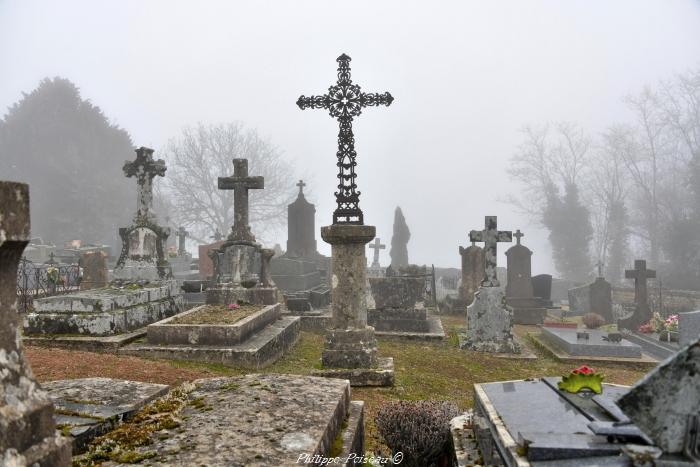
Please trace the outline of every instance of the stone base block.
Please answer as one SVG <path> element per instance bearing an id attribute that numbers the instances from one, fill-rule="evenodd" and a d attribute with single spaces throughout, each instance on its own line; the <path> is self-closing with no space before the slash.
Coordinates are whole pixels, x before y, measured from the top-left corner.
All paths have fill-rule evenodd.
<path id="1" fill-rule="evenodd" d="M 253 304 L 258 304 L 271 305 L 277 303 L 278 299 L 277 295 L 278 289 L 270 287 L 266 288 L 260 287 L 250 288 L 221 286 L 221 284 L 211 287 L 206 290 L 206 304 L 228 304 L 236 302 L 245 302 Z"/>
<path id="2" fill-rule="evenodd" d="M 467 309 L 467 336 L 460 346 L 469 350 L 500 353 L 520 353 L 520 345 L 515 341 L 512 331 L 513 310 L 507 306 L 503 289 L 499 287 L 480 287 L 476 293 L 474 301 Z"/>
<path id="3" fill-rule="evenodd" d="M 34 311 L 25 317 L 25 333 L 31 335 L 56 335 L 69 334 L 99 336 L 107 336 L 125 333 L 141 328 L 149 324 L 177 314 L 184 309 L 184 296 L 180 294 L 165 297 L 154 301 L 141 303 L 125 308 L 113 308 L 104 310 L 84 311 L 65 310 L 59 311 Z"/>
<path id="4" fill-rule="evenodd" d="M 440 318 L 436 316 L 428 315 L 426 321 L 428 330 L 424 332 L 404 331 L 384 331 L 376 330 L 375 335 L 379 337 L 389 337 L 416 340 L 440 340 L 445 339 L 446 335 L 443 327 Z"/>
<path id="5" fill-rule="evenodd" d="M 0 465 L 13 466 L 36 466 L 41 467 L 70 466 L 72 462 L 71 443 L 71 439 L 57 433 L 39 441 L 20 453 L 15 450 L 8 450 L 3 453 L 0 459 Z"/>
<path id="6" fill-rule="evenodd" d="M 519 354 L 522 350 L 520 345 L 513 339 L 497 341 L 473 341 L 468 338 L 460 341 L 460 348 L 473 351 L 496 353 L 504 353 Z"/>
<path id="7" fill-rule="evenodd" d="M 325 368 L 322 370 L 314 370 L 311 375 L 335 378 L 346 379 L 350 381 L 351 386 L 359 387 L 368 386 L 376 386 L 380 387 L 393 386 L 395 378 L 393 358 L 390 357 L 386 358 L 378 358 L 376 367 L 370 368 Z"/>
<path id="8" fill-rule="evenodd" d="M 272 278 L 277 287 L 285 291 L 300 291 L 309 290 L 321 284 L 321 277 L 318 271 L 313 272 L 301 275 L 280 275 L 272 274 Z"/>
<path id="9" fill-rule="evenodd" d="M 268 325 L 245 341 L 240 344 L 229 346 L 185 345 L 159 345 L 143 343 L 133 343 L 119 350 L 120 354 L 166 359 L 196 361 L 208 363 L 217 363 L 234 367 L 250 369 L 259 369 L 270 365 L 283 356 L 298 340 L 301 328 L 300 318 L 295 316 L 284 316 Z"/>
<path id="10" fill-rule="evenodd" d="M 328 332 L 322 356 L 322 364 L 324 368 L 369 368 L 375 366 L 377 362 L 377 343 L 372 326 L 362 329 L 339 330 L 335 329 Z"/>
<path id="11" fill-rule="evenodd" d="M 376 309 L 368 310 L 368 325 L 373 326 L 376 331 L 399 332 L 404 332 L 427 333 L 429 330 L 429 325 L 425 308 L 419 307 L 411 309 L 389 308 L 378 310 Z"/>
<path id="12" fill-rule="evenodd" d="M 536 325 L 543 324 L 547 311 L 545 308 L 514 308 L 513 313 L 513 324 Z"/>
<path id="13" fill-rule="evenodd" d="M 74 336 L 70 335 L 64 336 L 23 336 L 22 342 L 26 345 L 30 345 L 48 348 L 58 348 L 96 352 L 117 352 L 118 349 L 136 340 L 146 336 L 146 328 L 142 328 L 129 332 L 112 336 Z"/>

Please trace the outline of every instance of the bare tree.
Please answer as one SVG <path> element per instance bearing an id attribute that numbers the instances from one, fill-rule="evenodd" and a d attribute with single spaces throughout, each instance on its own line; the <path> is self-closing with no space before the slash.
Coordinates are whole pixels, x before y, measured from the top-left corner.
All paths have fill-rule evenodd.
<path id="1" fill-rule="evenodd" d="M 225 234 L 231 229 L 234 217 L 234 194 L 232 190 L 218 190 L 217 185 L 218 177 L 233 175 L 233 158 L 248 158 L 250 175 L 262 175 L 265 180 L 265 190 L 251 190 L 249 220 L 258 240 L 262 241 L 280 231 L 286 224 L 286 207 L 295 192 L 292 165 L 282 157 L 281 152 L 253 129 L 247 129 L 239 122 L 206 126 L 202 124 L 184 129 L 179 137 L 170 140 L 164 153 L 168 166 L 168 174 L 162 194 L 170 198 L 169 214 L 175 223 L 187 227 L 193 240 L 209 243 L 212 234 L 217 230 Z"/>

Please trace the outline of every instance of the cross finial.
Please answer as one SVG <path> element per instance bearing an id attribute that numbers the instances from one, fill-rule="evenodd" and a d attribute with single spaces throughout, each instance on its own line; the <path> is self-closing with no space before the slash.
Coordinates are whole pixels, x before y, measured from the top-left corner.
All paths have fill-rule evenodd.
<path id="1" fill-rule="evenodd" d="M 484 242 L 485 277 L 481 283 L 482 287 L 499 287 L 500 283 L 497 278 L 497 244 L 500 242 L 512 242 L 512 231 L 499 231 L 497 228 L 497 216 L 485 216 L 485 228 L 481 231 L 472 230 L 469 235 L 472 242 Z"/>
<path id="2" fill-rule="evenodd" d="M 338 137 L 337 165 L 339 169 L 338 180 L 339 178 L 338 190 L 335 194 L 337 207 L 333 215 L 333 224 L 354 224 L 363 225 L 363 214 L 359 206 L 359 192 L 355 181 L 356 153 L 354 146 L 354 135 L 352 129 L 353 118 L 360 115 L 364 107 L 383 105 L 389 106 L 393 102 L 393 98 L 390 93 L 362 93 L 360 86 L 352 83 L 350 69 L 350 57 L 343 53 L 338 59 L 337 83 L 329 87 L 328 93 L 324 95 L 307 97 L 302 94 L 297 101 L 297 105 L 303 110 L 307 108 L 320 108 L 327 109 L 332 117 L 338 120 L 340 129 Z"/>
<path id="3" fill-rule="evenodd" d="M 604 264 L 600 258 L 596 264 L 598 272 L 598 277 L 603 277 L 602 267 L 603 269 L 604 265 Z"/>
<path id="4" fill-rule="evenodd" d="M 302 181 L 304 180 L 299 180 L 299 181 L 296 185 L 298 188 L 299 186 L 299 195 L 303 195 L 303 189 L 306 185 L 307 184 Z"/>
<path id="5" fill-rule="evenodd" d="M 517 229 L 515 234 L 512 235 L 516 238 L 516 244 L 519 245 L 521 244 L 521 238 L 525 235 L 518 229 Z"/>
<path id="6" fill-rule="evenodd" d="M 166 169 L 165 163 L 163 159 L 155 160 L 152 157 L 154 150 L 146 147 L 140 147 L 135 150 L 137 156 L 134 161 L 125 161 L 123 168 L 126 177 L 136 177 L 137 181 L 137 212 L 135 218 L 136 222 L 147 220 L 153 220 L 153 215 L 151 212 L 153 201 L 153 196 L 152 181 L 155 176 L 164 176 Z"/>
<path id="7" fill-rule="evenodd" d="M 261 176 L 248 176 L 248 159 L 233 159 L 234 173 L 233 177 L 218 177 L 218 188 L 224 190 L 234 190 L 234 224 L 232 227 L 232 231 L 228 238 L 233 241 L 255 242 L 255 238 L 250 229 L 249 222 L 249 214 L 248 189 L 264 189 L 264 178 Z"/>
<path id="8" fill-rule="evenodd" d="M 178 254 L 180 255 L 184 255 L 186 251 L 185 245 L 186 237 L 188 233 L 184 227 L 180 226 L 177 232 L 178 234 Z"/>

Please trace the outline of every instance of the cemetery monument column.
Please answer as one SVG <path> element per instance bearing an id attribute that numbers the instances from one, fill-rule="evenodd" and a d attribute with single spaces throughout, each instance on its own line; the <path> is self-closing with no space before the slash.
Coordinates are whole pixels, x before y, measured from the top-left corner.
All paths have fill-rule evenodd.
<path id="1" fill-rule="evenodd" d="M 20 322 L 17 312 L 16 272 L 22 253 L 30 238 L 29 193 L 28 185 L 14 182 L 0 182 L 0 465 L 38 465 L 67 466 L 71 464 L 71 438 L 60 435 L 56 430 L 53 414 L 53 405 L 47 393 L 39 387 L 26 360 L 21 343 Z"/>
<path id="2" fill-rule="evenodd" d="M 352 127 L 353 118 L 359 116 L 363 108 L 369 106 L 390 105 L 394 98 L 388 93 L 363 93 L 358 85 L 352 83 L 350 71 L 350 57 L 344 54 L 338 57 L 337 84 L 331 86 L 325 95 L 308 97 L 301 95 L 296 104 L 303 110 L 307 108 L 319 108 L 327 110 L 339 123 L 337 161 L 339 185 L 336 195 L 337 207 L 333 214 L 333 225 L 321 227 L 321 236 L 332 248 L 331 300 L 332 304 L 332 328 L 327 335 L 322 357 L 324 370 L 318 373 L 324 376 L 347 377 L 353 385 L 393 385 L 393 360 L 378 358 L 374 328 L 367 326 L 365 245 L 375 237 L 375 226 L 364 225 L 363 214 L 359 206 L 359 194 L 355 180 L 356 155 Z"/>

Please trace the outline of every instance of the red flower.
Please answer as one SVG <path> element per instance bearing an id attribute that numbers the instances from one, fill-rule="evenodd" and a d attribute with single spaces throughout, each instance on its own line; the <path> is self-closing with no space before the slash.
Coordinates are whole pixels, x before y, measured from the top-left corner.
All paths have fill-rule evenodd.
<path id="1" fill-rule="evenodd" d="M 595 370 L 585 365 L 582 366 L 572 371 L 572 373 L 577 374 L 585 374 L 583 375 L 591 374 L 595 373 Z"/>
<path id="2" fill-rule="evenodd" d="M 239 308 L 239 305 L 236 303 L 232 303 L 228 305 L 228 308 L 231 309 L 235 309 Z"/>

